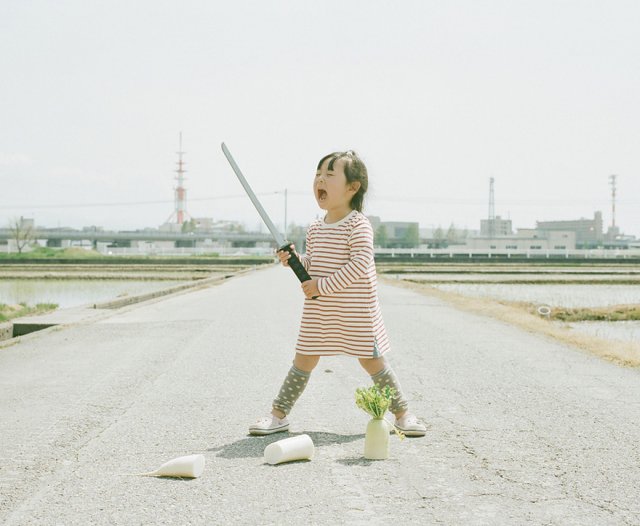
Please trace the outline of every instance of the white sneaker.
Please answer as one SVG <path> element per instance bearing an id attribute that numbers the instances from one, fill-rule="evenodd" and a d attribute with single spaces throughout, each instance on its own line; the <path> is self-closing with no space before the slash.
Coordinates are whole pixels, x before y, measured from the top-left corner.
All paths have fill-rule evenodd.
<path id="1" fill-rule="evenodd" d="M 250 426 L 249 431 L 250 435 L 267 435 L 279 432 L 289 431 L 289 423 L 285 415 L 284 419 L 280 419 L 273 415 L 269 415 L 261 418 L 255 423 Z"/>
<path id="2" fill-rule="evenodd" d="M 426 426 L 419 421 L 417 417 L 414 414 L 408 413 L 399 419 L 396 419 L 395 424 L 406 436 L 412 436 L 417 437 L 426 435 Z"/>

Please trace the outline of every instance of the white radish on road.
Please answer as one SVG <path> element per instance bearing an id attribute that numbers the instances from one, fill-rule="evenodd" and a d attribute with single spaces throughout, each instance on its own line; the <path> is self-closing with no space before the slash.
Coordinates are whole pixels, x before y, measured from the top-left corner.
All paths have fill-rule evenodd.
<path id="1" fill-rule="evenodd" d="M 195 455 L 183 456 L 171 460 L 165 463 L 156 470 L 151 472 L 143 473 L 138 474 L 139 476 L 172 477 L 196 478 L 202 475 L 205 464 L 205 457 L 199 453 Z"/>

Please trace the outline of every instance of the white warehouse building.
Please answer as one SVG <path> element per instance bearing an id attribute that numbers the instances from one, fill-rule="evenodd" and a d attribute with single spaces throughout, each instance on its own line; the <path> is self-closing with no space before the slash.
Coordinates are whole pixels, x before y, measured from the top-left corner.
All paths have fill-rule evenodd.
<path id="1" fill-rule="evenodd" d="M 542 231 L 535 229 L 518 229 L 517 234 L 497 236 L 479 236 L 467 238 L 466 246 L 470 249 L 477 249 L 507 251 L 554 250 L 574 250 L 576 247 L 576 233 L 571 231 Z"/>

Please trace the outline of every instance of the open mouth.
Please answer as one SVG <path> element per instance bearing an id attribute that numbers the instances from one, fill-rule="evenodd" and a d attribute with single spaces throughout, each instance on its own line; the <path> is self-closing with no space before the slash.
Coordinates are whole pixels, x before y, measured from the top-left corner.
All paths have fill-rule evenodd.
<path id="1" fill-rule="evenodd" d="M 326 190 L 322 189 L 318 189 L 317 192 L 318 199 L 321 201 L 323 201 L 327 198 L 327 194 Z"/>

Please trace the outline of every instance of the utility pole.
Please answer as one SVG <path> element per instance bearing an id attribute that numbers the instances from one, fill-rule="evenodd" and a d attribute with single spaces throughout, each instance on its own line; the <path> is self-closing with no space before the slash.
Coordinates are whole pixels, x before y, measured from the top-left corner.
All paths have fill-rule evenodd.
<path id="1" fill-rule="evenodd" d="M 287 238 L 287 203 L 288 199 L 287 194 L 287 188 L 285 188 L 284 191 L 284 235 L 285 241 Z"/>
<path id="2" fill-rule="evenodd" d="M 284 226 L 283 230 L 284 238 L 287 239 L 288 226 L 287 223 L 287 217 L 288 195 L 288 191 L 286 187 L 283 191 L 276 191 L 272 193 L 275 194 L 281 194 L 281 192 L 284 196 Z"/>
<path id="3" fill-rule="evenodd" d="M 612 229 L 615 229 L 615 215 L 616 193 L 616 183 L 617 175 L 611 175 L 609 176 L 610 182 L 610 184 L 612 188 Z"/>
<path id="4" fill-rule="evenodd" d="M 489 232 L 489 236 L 493 238 L 495 231 L 495 212 L 494 189 L 494 179 L 492 176 L 490 179 L 490 185 L 489 208 L 488 220 Z"/>

